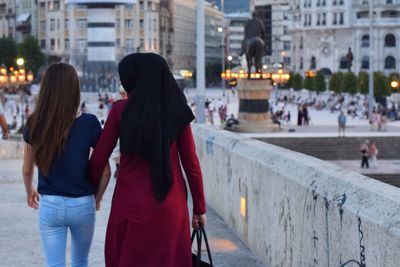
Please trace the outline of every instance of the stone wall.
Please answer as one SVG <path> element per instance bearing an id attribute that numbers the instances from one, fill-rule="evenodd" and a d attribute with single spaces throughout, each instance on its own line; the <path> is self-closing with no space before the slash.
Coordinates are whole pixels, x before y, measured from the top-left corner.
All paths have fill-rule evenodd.
<path id="1" fill-rule="evenodd" d="M 205 126 L 193 125 L 198 154 L 202 167 L 207 201 L 242 239 L 268 266 L 296 267 L 317 266 L 326 267 L 335 266 L 398 267 L 400 259 L 400 190 L 396 188 L 314 158 L 232 133 L 213 129 Z"/>
<path id="2" fill-rule="evenodd" d="M 15 159 L 22 159 L 23 157 L 24 142 L 19 141 L 0 140 L 0 160 Z"/>

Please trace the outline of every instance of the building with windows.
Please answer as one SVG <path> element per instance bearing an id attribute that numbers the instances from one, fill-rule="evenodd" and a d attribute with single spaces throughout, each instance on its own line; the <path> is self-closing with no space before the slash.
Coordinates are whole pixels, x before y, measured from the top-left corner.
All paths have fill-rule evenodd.
<path id="1" fill-rule="evenodd" d="M 239 13 L 250 12 L 250 9 L 251 1 L 255 1 L 254 0 L 208 0 L 208 2 L 213 3 L 215 3 L 221 10 L 221 2 L 223 1 L 224 3 L 224 13 Z"/>
<path id="2" fill-rule="evenodd" d="M 271 65 L 277 63 L 282 63 L 288 69 L 292 68 L 291 63 L 291 53 L 292 39 L 290 31 L 292 24 L 292 13 L 290 9 L 289 0 L 254 0 L 254 11 L 263 22 L 265 27 L 266 33 L 264 40 L 266 49 L 265 51 L 264 64 Z"/>
<path id="3" fill-rule="evenodd" d="M 353 60 L 351 70 L 356 73 L 368 70 L 371 63 L 375 71 L 383 71 L 387 74 L 400 71 L 400 47 L 399 43 L 400 33 L 400 0 L 372 0 L 373 24 L 372 37 L 369 33 L 369 27 L 371 22 L 369 14 L 369 0 L 350 1 L 340 0 L 293 0 L 291 4 L 293 19 L 293 27 L 292 32 L 293 44 L 292 49 L 294 70 L 303 74 L 308 70 L 322 70 L 327 74 L 334 72 L 348 70 L 346 56 L 350 47 L 353 54 Z M 374 62 L 369 61 L 371 51 L 374 55 Z"/>
<path id="4" fill-rule="evenodd" d="M 15 38 L 15 29 L 16 25 L 15 21 L 16 11 L 15 1 L 11 0 L 0 0 L 0 37 L 8 37 Z"/>
<path id="5" fill-rule="evenodd" d="M 174 71 L 185 70 L 194 70 L 196 66 L 196 0 L 165 0 L 168 4 L 172 20 L 172 29 L 173 29 L 171 45 L 171 56 L 169 62 Z M 218 27 L 222 26 L 222 20 L 223 16 L 216 6 L 208 2 L 205 2 L 205 39 L 206 45 L 205 50 L 206 54 L 205 63 L 214 63 L 222 61 L 220 49 L 221 41 L 221 33 L 218 32 Z"/>
<path id="6" fill-rule="evenodd" d="M 16 2 L 16 34 L 15 36 L 17 43 L 21 43 L 26 36 L 31 35 L 36 37 L 37 33 L 37 17 L 38 13 L 37 6 L 37 1 L 31 0 L 21 0 Z"/>
<path id="7" fill-rule="evenodd" d="M 50 60 L 63 60 L 76 66 L 82 79 L 82 88 L 90 91 L 94 88 L 105 88 L 110 78 L 113 82 L 112 89 L 117 87 L 115 68 L 116 64 L 124 55 L 134 52 L 159 52 L 159 26 L 159 0 L 144 0 L 140 1 L 132 0 L 49 0 L 38 0 L 38 23 L 37 36 L 42 50 L 49 56 Z"/>
<path id="8" fill-rule="evenodd" d="M 232 57 L 232 64 L 236 65 L 241 63 L 240 59 L 242 48 L 242 42 L 244 38 L 244 29 L 247 22 L 251 17 L 250 12 L 246 12 L 242 13 L 235 13 L 225 14 L 224 18 L 226 25 L 226 42 L 225 40 L 226 46 L 226 50 L 225 54 Z"/>

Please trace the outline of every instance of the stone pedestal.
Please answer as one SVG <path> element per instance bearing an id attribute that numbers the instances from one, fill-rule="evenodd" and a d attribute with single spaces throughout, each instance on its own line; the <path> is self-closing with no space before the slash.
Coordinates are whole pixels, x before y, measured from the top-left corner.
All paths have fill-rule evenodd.
<path id="1" fill-rule="evenodd" d="M 272 122 L 269 111 L 269 103 L 268 101 L 271 96 L 272 90 L 271 80 L 253 80 L 243 79 L 238 81 L 238 85 L 239 109 L 239 117 L 238 115 L 239 124 L 232 130 L 238 132 L 272 132 L 279 131 L 279 126 Z"/>

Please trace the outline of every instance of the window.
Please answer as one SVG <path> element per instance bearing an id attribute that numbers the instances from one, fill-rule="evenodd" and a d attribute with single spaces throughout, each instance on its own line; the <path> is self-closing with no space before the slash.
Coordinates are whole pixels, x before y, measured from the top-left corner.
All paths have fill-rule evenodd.
<path id="1" fill-rule="evenodd" d="M 283 28 L 283 34 L 286 35 L 288 34 L 288 28 L 289 27 L 285 26 Z"/>
<path id="2" fill-rule="evenodd" d="M 144 11 L 144 2 L 142 1 L 139 2 L 140 11 Z"/>
<path id="3" fill-rule="evenodd" d="M 325 25 L 326 25 L 326 13 L 323 13 L 322 16 L 322 23 L 320 24 Z"/>
<path id="4" fill-rule="evenodd" d="M 139 20 L 140 25 L 140 29 L 143 29 L 144 27 L 144 20 L 142 19 Z"/>
<path id="5" fill-rule="evenodd" d="M 67 19 L 65 19 L 65 30 L 68 31 L 69 29 L 69 20 Z"/>
<path id="6" fill-rule="evenodd" d="M 126 48 L 130 49 L 133 48 L 133 39 L 127 39 L 126 38 L 125 43 Z"/>
<path id="7" fill-rule="evenodd" d="M 46 30 L 46 24 L 45 20 L 41 20 L 40 23 L 40 29 L 44 31 Z"/>
<path id="8" fill-rule="evenodd" d="M 339 68 L 342 69 L 347 69 L 347 62 L 348 64 L 346 56 L 342 56 L 340 59 L 340 63 Z"/>
<path id="9" fill-rule="evenodd" d="M 140 47 L 143 48 L 144 46 L 144 40 L 142 37 L 140 40 Z"/>
<path id="10" fill-rule="evenodd" d="M 319 25 L 321 24 L 321 14 L 317 14 L 317 20 L 316 24 Z"/>
<path id="11" fill-rule="evenodd" d="M 304 39 L 302 36 L 300 39 L 300 42 L 299 49 L 303 49 L 303 45 Z"/>
<path id="12" fill-rule="evenodd" d="M 51 50 L 55 50 L 55 39 L 51 39 L 50 42 L 50 48 Z"/>
<path id="13" fill-rule="evenodd" d="M 291 45 L 290 41 L 284 41 L 283 44 L 284 50 L 289 51 L 290 51 Z"/>
<path id="14" fill-rule="evenodd" d="M 368 34 L 366 34 L 362 36 L 361 45 L 361 47 L 369 47 L 370 45 L 370 39 Z"/>
<path id="15" fill-rule="evenodd" d="M 300 61 L 300 67 L 299 67 L 302 71 L 303 67 L 303 59 L 301 56 Z"/>
<path id="16" fill-rule="evenodd" d="M 65 39 L 65 49 L 69 49 L 70 48 L 70 44 L 69 39 Z"/>
<path id="17" fill-rule="evenodd" d="M 55 19 L 50 19 L 50 31 L 54 31 L 55 29 Z"/>
<path id="18" fill-rule="evenodd" d="M 125 28 L 129 29 L 133 28 L 133 19 L 125 19 Z"/>
<path id="19" fill-rule="evenodd" d="M 395 69 L 396 67 L 396 59 L 392 56 L 388 56 L 387 58 L 386 56 L 385 63 L 385 69 Z"/>
<path id="20" fill-rule="evenodd" d="M 393 0 L 386 0 L 386 4 L 393 4 Z"/>
<path id="21" fill-rule="evenodd" d="M 344 24 L 344 13 L 340 13 L 340 19 L 339 24 L 342 25 Z"/>
<path id="22" fill-rule="evenodd" d="M 78 28 L 79 29 L 85 29 L 86 27 L 86 19 L 79 19 L 77 20 Z"/>
<path id="23" fill-rule="evenodd" d="M 361 64 L 361 68 L 364 69 L 369 69 L 369 58 L 368 56 L 364 56 L 362 59 Z"/>
<path id="24" fill-rule="evenodd" d="M 46 49 L 46 40 L 45 39 L 41 39 L 40 42 L 40 48 L 42 49 Z"/>
<path id="25" fill-rule="evenodd" d="M 336 25 L 337 23 L 337 13 L 333 13 L 333 23 L 331 24 Z"/>
<path id="26" fill-rule="evenodd" d="M 116 47 L 119 48 L 120 46 L 120 40 L 118 37 L 116 40 Z"/>
<path id="27" fill-rule="evenodd" d="M 117 17 L 115 25 L 116 29 L 119 29 L 120 27 L 120 19 L 118 18 Z"/>
<path id="28" fill-rule="evenodd" d="M 387 34 L 385 38 L 385 47 L 395 47 L 396 45 L 396 39 L 394 35 L 392 34 Z"/>
<path id="29" fill-rule="evenodd" d="M 317 67 L 316 63 L 316 59 L 313 55 L 313 57 L 311 57 L 310 65 L 310 69 L 316 69 Z"/>

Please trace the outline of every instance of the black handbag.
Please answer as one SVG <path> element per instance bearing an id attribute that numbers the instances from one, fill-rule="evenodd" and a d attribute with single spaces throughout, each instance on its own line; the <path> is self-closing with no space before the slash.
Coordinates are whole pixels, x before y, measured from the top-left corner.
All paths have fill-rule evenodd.
<path id="1" fill-rule="evenodd" d="M 196 237 L 197 247 L 197 254 L 196 254 L 192 252 L 192 266 L 195 267 L 212 267 L 214 266 L 212 260 L 211 254 L 207 237 L 205 230 L 201 225 L 200 229 L 196 230 L 196 229 L 193 230 L 191 240 L 193 245 L 194 238 L 195 239 Z M 204 236 L 204 241 L 206 246 L 209 262 L 209 263 L 206 262 L 201 259 L 201 254 L 202 240 Z"/>

